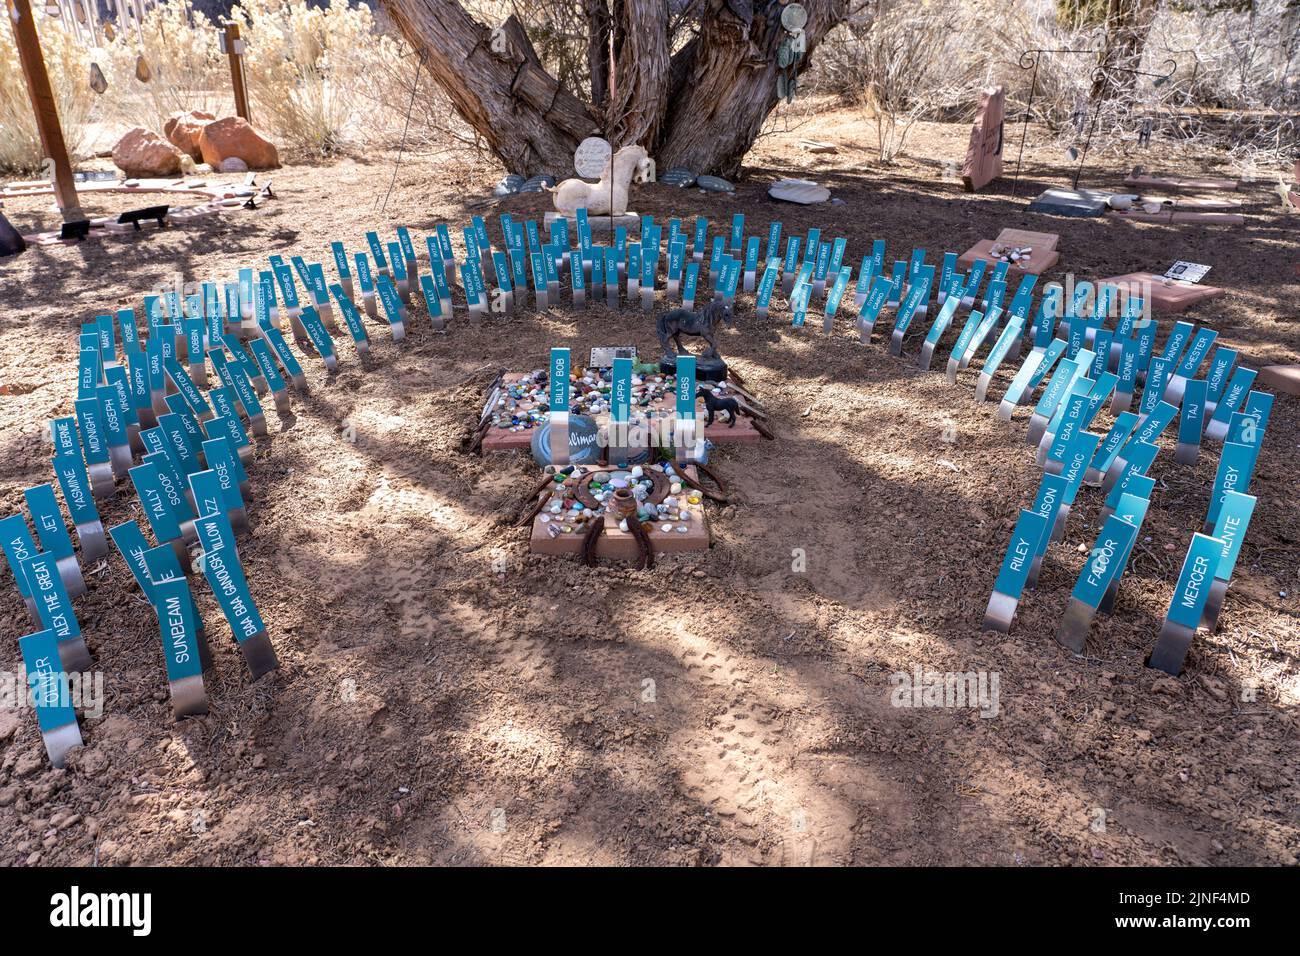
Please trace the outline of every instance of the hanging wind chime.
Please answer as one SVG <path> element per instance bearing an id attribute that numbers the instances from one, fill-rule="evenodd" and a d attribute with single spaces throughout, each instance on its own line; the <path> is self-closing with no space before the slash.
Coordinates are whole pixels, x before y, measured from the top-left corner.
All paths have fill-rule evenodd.
<path id="1" fill-rule="evenodd" d="M 806 35 L 803 29 L 808 19 L 807 11 L 800 3 L 790 3 L 782 9 L 780 20 L 786 35 L 780 41 L 777 51 L 777 90 L 778 100 L 784 99 L 787 103 L 792 102 L 796 91 L 799 65 L 806 51 Z"/>

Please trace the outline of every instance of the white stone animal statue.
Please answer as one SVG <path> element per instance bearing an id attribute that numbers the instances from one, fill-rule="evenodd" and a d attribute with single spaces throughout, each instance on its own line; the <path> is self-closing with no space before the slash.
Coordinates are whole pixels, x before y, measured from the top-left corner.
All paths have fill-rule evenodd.
<path id="1" fill-rule="evenodd" d="M 566 179 L 552 189 L 554 206 L 558 212 L 571 217 L 580 208 L 586 208 L 589 215 L 622 215 L 627 212 L 629 188 L 632 181 L 645 182 L 650 178 L 651 162 L 645 149 L 636 144 L 620 148 L 612 157 L 612 175 L 611 161 L 607 161 L 599 181 L 593 184 L 577 178 Z"/>

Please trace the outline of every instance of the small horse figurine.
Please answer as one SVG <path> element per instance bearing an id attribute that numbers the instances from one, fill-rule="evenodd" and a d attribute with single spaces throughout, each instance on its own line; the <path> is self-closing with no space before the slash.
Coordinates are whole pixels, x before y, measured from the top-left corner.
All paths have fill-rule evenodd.
<path id="1" fill-rule="evenodd" d="M 606 162 L 599 182 L 592 184 L 577 178 L 566 179 L 552 189 L 554 206 L 558 212 L 570 217 L 574 216 L 577 209 L 584 208 L 592 216 L 624 215 L 627 210 L 630 185 L 634 178 L 639 182 L 647 181 L 651 164 L 645 149 L 637 145 L 622 147 Z"/>
<path id="2" fill-rule="evenodd" d="M 657 334 L 664 351 L 665 361 L 672 361 L 685 350 L 680 339 L 681 334 L 700 336 L 708 344 L 702 358 L 715 359 L 719 357 L 715 335 L 715 331 L 719 323 L 732 325 L 731 307 L 724 301 L 712 301 L 698 312 L 692 312 L 685 309 L 674 309 L 660 316 L 657 321 Z M 670 343 L 670 338 L 675 345 L 675 350 Z"/>

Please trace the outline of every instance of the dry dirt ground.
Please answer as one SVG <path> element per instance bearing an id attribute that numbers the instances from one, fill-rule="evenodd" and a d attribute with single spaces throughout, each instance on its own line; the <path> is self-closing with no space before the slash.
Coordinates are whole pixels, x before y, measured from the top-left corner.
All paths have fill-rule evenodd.
<path id="1" fill-rule="evenodd" d="M 253 686 L 206 584 L 195 589 L 217 651 L 209 717 L 176 723 L 169 710 L 156 622 L 118 554 L 87 571 L 91 592 L 75 606 L 107 688 L 103 718 L 82 722 L 87 743 L 63 773 L 49 769 L 30 713 L 0 714 L 0 861 L 19 864 L 1297 864 L 1298 553 L 1297 400 L 1278 399 L 1252 490 L 1260 499 L 1217 635 L 1198 637 L 1181 680 L 1144 669 L 1191 532 L 1200 529 L 1218 456 L 1213 449 L 1194 467 L 1177 466 L 1165 436 L 1153 506 L 1113 615 L 1095 625 L 1085 658 L 1072 657 L 1051 639 L 1098 523 L 1099 493 L 1086 490 L 1008 637 L 980 633 L 982 613 L 1017 511 L 1030 501 L 1040 473 L 1024 440 L 1025 412 L 1009 427 L 973 399 L 973 370 L 954 386 L 915 367 L 919 328 L 901 360 L 859 344 L 847 318 L 832 335 L 789 327 L 781 296 L 772 321 L 758 325 L 747 299 L 721 348 L 770 411 L 779 440 L 715 455 L 735 500 L 713 514 L 710 552 L 662 559 L 649 573 L 531 556 L 513 518 L 538 473 L 523 455 L 480 459 L 459 450 L 493 372 L 543 366 L 548 347 L 632 343 L 653 354 L 653 324 L 638 311 L 554 309 L 433 334 L 417 303 L 409 343 L 397 348 L 373 326 L 374 358 L 360 362 L 347 344 L 336 376 L 306 359 L 312 390 L 258 447 L 249 509 L 255 531 L 239 548 L 282 668 Z M 962 157 L 969 126 L 920 127 L 898 166 L 872 163 L 869 131 L 853 113 L 824 109 L 798 131 L 759 142 L 734 199 L 650 185 L 635 191 L 635 209 L 659 217 L 704 215 L 720 225 L 742 210 L 752 234 L 779 217 L 792 232 L 848 237 L 852 265 L 880 237 L 893 260 L 922 245 L 933 259 L 1010 226 L 1060 232 L 1063 272 L 1094 279 L 1186 259 L 1210 264 L 1230 295 L 1195 312 L 1251 365 L 1300 361 L 1292 272 L 1296 217 L 1283 218 L 1267 181 L 1243 187 L 1246 228 L 1182 228 L 1031 216 L 1022 196 L 1068 178 L 1067 158 L 1033 131 L 1020 200 L 1005 181 L 974 197 L 944 176 L 944 162 Z M 483 198 L 501 171 L 467 157 L 438 163 L 408 156 L 382 214 L 389 161 L 288 167 L 275 174 L 276 202 L 158 235 L 33 250 L 0 266 L 0 515 L 20 510 L 22 488 L 51 479 L 46 421 L 72 411 L 79 321 L 129 305 L 178 271 L 188 280 L 225 279 L 277 252 L 327 263 L 330 239 L 362 250 L 365 230 L 410 226 L 419 242 L 440 220 L 463 226 L 473 213 L 541 216 L 546 197 Z M 999 677 L 999 712 L 892 707 L 891 675 L 918 667 L 939 672 L 986 671 Z M 22 667 L 15 640 L 31 626 L 7 570 L 0 579 L 0 670 Z M 843 204 L 804 208 L 769 201 L 765 185 L 778 175 L 804 175 L 829 185 Z M 1206 156 L 1176 166 L 1160 146 L 1136 158 L 1163 172 L 1229 172 Z M 1085 185 L 1119 186 L 1129 160 L 1117 155 L 1090 163 Z M 142 514 L 122 487 L 102 509 L 107 526 Z M 793 145 L 796 135 L 838 142 L 839 153 L 811 158 Z"/>

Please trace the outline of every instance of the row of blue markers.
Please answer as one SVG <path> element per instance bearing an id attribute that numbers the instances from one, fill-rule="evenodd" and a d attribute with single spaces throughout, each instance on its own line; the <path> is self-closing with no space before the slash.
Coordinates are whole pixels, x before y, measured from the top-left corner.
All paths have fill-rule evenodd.
<path id="1" fill-rule="evenodd" d="M 1109 613 L 1148 508 L 1155 481 L 1147 474 L 1159 451 L 1155 440 L 1178 417 L 1177 452 L 1182 461 L 1193 462 L 1204 436 L 1224 442 L 1202 532 L 1193 535 L 1161 633 L 1148 663 L 1172 674 L 1181 672 L 1189 636 L 1199 627 L 1215 628 L 1219 608 L 1206 605 L 1215 582 L 1226 591 L 1257 499 L 1247 493 L 1273 406 L 1273 395 L 1252 389 L 1257 371 L 1236 365 L 1236 350 L 1219 347 L 1210 358 L 1204 378 L 1197 378 L 1218 333 L 1183 321 L 1175 323 L 1160 354 L 1151 354 L 1156 324 L 1142 323 L 1133 339 L 1107 334 L 1097 326 L 1092 338 L 1080 333 L 1077 319 L 1070 324 L 1068 340 L 1054 339 L 1045 349 L 1032 352 L 1013 380 L 1004 401 L 1019 405 L 1057 359 L 1061 359 L 1035 407 L 1033 417 L 1046 422 L 1044 435 L 1052 437 L 1045 471 L 1031 507 L 1021 510 L 990 599 L 985 626 L 1005 631 L 1026 587 L 1034 587 L 1039 566 L 1050 542 L 1061 539 L 1063 521 L 1086 479 L 1107 489 L 1102 526 L 1071 594 L 1071 624 L 1063 622 L 1057 640 L 1079 653 L 1096 612 Z M 1126 402 L 1105 436 L 1087 430 L 1101 405 L 1128 382 L 1131 399 L 1133 369 L 1145 367 L 1145 383 L 1138 412 L 1128 411 Z M 1120 375 L 1111 371 L 1108 356 L 1118 359 Z"/>
<path id="2" fill-rule="evenodd" d="M 159 608 L 175 608 L 174 581 L 184 581 L 183 543 L 198 539 L 206 552 L 221 550 L 219 581 L 209 581 L 238 640 L 264 632 L 238 560 L 230 518 L 245 508 L 240 490 L 251 445 L 244 418 L 257 434 L 266 428 L 258 391 L 270 389 L 279 404 L 289 382 L 306 389 L 302 368 L 278 326 L 287 315 L 297 339 L 333 368 L 331 293 L 358 348 L 369 341 L 351 296 L 358 284 L 368 312 L 377 297 L 398 339 L 404 331 L 416 257 L 408 229 L 397 229 L 398 242 L 382 243 L 375 231 L 366 234 L 370 257 L 331 243 L 339 283 L 328 284 L 321 265 L 271 255 L 269 271 L 240 270 L 237 284 L 202 283 L 200 294 L 145 296 L 147 337 L 141 340 L 133 309 L 83 325 L 75 415 L 51 422 L 55 474 L 87 559 L 104 536 L 94 499 L 113 493 L 112 472 L 129 474 L 156 544 L 151 546 L 136 521 L 109 530 L 145 595 Z M 1081 287 L 1069 302 L 1050 286 L 1031 321 L 1035 276 L 1023 275 L 982 373 L 990 375 L 1023 339 L 1033 348 L 1007 394 L 1013 404 L 1022 404 L 1058 360 L 1062 360 L 1034 411 L 1060 420 L 1077 408 L 1080 384 L 1090 384 L 1083 407 L 1095 412 L 1101 385 L 1131 392 L 1143 368 L 1148 382 L 1138 420 L 1160 422 L 1159 392 L 1150 386 L 1174 368 L 1185 377 L 1190 355 L 1209 351 L 1203 329 L 1185 358 L 1180 343 L 1191 331 L 1179 322 L 1160 356 L 1152 355 L 1155 329 L 1131 298 L 1114 332 L 1102 327 L 1109 309 L 1104 286 L 1090 311 Z M 814 293 L 824 293 L 825 320 L 832 321 L 852 280 L 844 238 L 822 242 L 819 229 L 788 238 L 780 255 L 781 222 L 772 223 L 767 233 L 763 277 L 754 281 L 762 239 L 743 234 L 744 216 L 737 214 L 728 235 L 708 238 L 708 220 L 697 218 L 689 235 L 676 218 L 668 222 L 667 278 L 690 303 L 705 254 L 717 297 L 734 298 L 741 271 L 765 313 L 776 283 L 785 274 L 794 325 L 802 325 Z M 575 216 L 578 245 L 571 248 L 568 221 L 556 218 L 544 245 L 537 222 L 500 218 L 507 251 L 493 250 L 481 216 L 463 231 L 467 259 L 458 268 L 468 307 L 486 308 L 482 264 L 490 257 L 499 293 L 554 284 L 566 259 L 573 289 L 639 275 L 641 288 L 653 290 L 663 241 L 661 227 L 644 216 L 639 243 L 617 229 L 609 248 L 594 245 L 584 209 Z M 857 274 L 858 326 L 867 336 L 885 306 L 896 307 L 895 337 L 900 339 L 915 316 L 927 313 L 937 271 L 940 310 L 925 340 L 933 347 L 943 336 L 959 304 L 973 305 L 987 274 L 988 285 L 954 343 L 953 356 L 965 365 L 998 324 L 1007 292 L 1008 264 L 976 262 L 967 276 L 956 271 L 956 254 L 946 253 L 937 270 L 920 248 L 885 275 L 885 242 L 876 240 Z M 50 565 L 76 557 L 51 484 L 26 493 L 36 539 L 21 514 L 0 520 L 3 546 L 18 588 L 43 628 L 20 641 L 38 702 L 64 697 L 50 665 L 61 646 L 81 638 L 67 587 Z M 190 595 L 180 625 L 159 610 L 170 681 L 191 677 L 203 628 Z M 445 318 L 451 301 L 447 266 L 456 262 L 445 224 L 427 238 L 431 274 L 418 277 L 431 318 Z M 1225 383 L 1236 353 L 1220 348 L 1211 363 L 1207 400 L 1219 399 L 1215 415 L 1232 415 L 1247 389 L 1241 368 Z M 1144 439 L 1130 447 L 1124 421 L 1098 442 L 1096 455 L 1131 449 L 1123 495 L 1147 466 Z M 1243 467 L 1233 446 L 1259 447 L 1238 441 L 1245 426 L 1234 417 L 1224 457 Z M 71 708 L 40 707 L 41 727 L 67 723 Z M 221 383 L 204 394 L 194 380 L 210 361 Z M 1116 342 L 1119 374 L 1100 369 Z M 314 305 L 300 306 L 295 273 Z M 1267 421 L 1257 402 L 1241 417 Z M 1086 340 L 1091 361 L 1079 361 Z M 133 444 L 145 453 L 135 466 Z"/>

